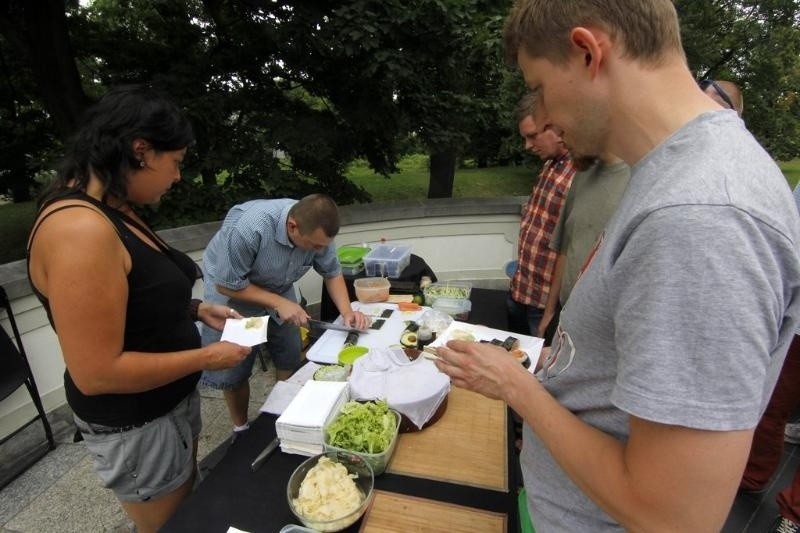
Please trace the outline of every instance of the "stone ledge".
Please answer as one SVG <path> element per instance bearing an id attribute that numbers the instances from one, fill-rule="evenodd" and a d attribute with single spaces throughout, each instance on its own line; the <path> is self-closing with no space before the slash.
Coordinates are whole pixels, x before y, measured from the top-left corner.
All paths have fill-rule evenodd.
<path id="1" fill-rule="evenodd" d="M 510 197 L 484 198 L 431 199 L 349 205 L 340 207 L 341 226 L 432 217 L 447 217 L 506 214 L 519 215 L 526 199 L 523 195 Z M 172 246 L 184 252 L 203 250 L 220 226 L 222 221 L 217 221 L 159 231 L 159 235 Z M 31 295 L 32 291 L 27 279 L 26 264 L 25 259 L 14 262 L 0 265 L 0 283 L 6 290 L 11 300 Z"/>

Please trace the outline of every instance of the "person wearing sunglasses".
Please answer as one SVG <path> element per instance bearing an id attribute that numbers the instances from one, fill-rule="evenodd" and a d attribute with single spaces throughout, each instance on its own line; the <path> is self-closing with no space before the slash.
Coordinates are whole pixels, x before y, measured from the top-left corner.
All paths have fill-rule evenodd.
<path id="1" fill-rule="evenodd" d="M 705 79 L 698 83 L 704 92 L 722 107 L 735 110 L 741 118 L 743 111 L 743 99 L 741 91 L 737 84 L 729 81 Z"/>

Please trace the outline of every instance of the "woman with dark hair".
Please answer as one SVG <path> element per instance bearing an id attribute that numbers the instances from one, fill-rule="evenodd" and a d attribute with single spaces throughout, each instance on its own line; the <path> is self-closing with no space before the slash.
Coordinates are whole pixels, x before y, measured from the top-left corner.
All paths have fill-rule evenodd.
<path id="1" fill-rule="evenodd" d="M 157 202 L 180 177 L 180 165 L 193 138 L 192 127 L 178 107 L 156 91 L 137 85 L 112 89 L 86 113 L 61 165 L 56 181 L 43 196 L 28 246 L 28 276 L 34 291 L 42 303 L 59 340 L 65 362 L 65 392 L 75 420 L 94 459 L 95 469 L 106 487 L 112 489 L 139 532 L 157 531 L 191 490 L 195 476 L 197 438 L 201 427 L 199 397 L 195 388 L 202 370 L 235 367 L 251 349 L 224 341 L 202 347 L 195 320 L 221 330 L 227 317 L 240 317 L 228 307 L 191 300 L 191 288 L 199 274 L 193 259 L 167 245 L 135 212 L 133 206 Z"/>

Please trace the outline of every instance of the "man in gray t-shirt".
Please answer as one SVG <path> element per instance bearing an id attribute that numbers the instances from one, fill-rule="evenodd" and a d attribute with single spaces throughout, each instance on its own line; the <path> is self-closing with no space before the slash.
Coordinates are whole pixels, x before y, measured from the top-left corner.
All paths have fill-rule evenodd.
<path id="1" fill-rule="evenodd" d="M 724 110 L 701 92 L 686 64 L 675 7 L 671 0 L 611 0 L 607 2 L 518 0 L 503 30 L 508 59 L 518 65 L 546 120 L 559 130 L 574 156 L 613 152 L 631 166 L 631 180 L 597 250 L 566 303 L 552 350 L 540 356 L 532 376 L 497 346 L 455 341 L 438 350 L 437 368 L 451 376 L 454 384 L 503 400 L 525 420 L 521 460 L 531 517 L 539 533 L 570 531 L 719 531 L 725 522 L 740 481 L 756 425 L 773 388 L 800 315 L 800 218 L 783 175 L 732 110 Z"/>

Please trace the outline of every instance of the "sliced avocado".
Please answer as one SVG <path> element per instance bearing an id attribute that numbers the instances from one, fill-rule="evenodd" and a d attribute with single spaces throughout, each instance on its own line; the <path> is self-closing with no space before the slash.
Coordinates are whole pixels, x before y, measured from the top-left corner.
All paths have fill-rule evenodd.
<path id="1" fill-rule="evenodd" d="M 417 347 L 417 333 L 409 331 L 405 331 L 402 335 L 400 341 L 401 344 L 406 347 Z"/>

